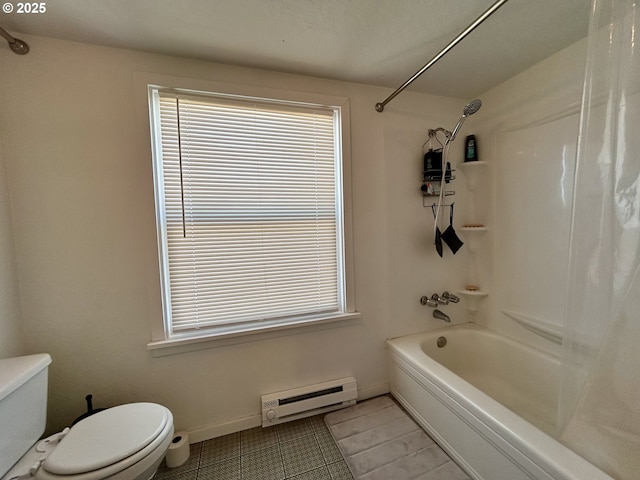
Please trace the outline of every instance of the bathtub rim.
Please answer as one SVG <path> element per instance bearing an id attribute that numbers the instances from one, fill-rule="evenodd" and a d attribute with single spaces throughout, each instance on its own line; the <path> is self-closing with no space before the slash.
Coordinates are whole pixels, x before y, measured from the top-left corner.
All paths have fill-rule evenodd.
<path id="1" fill-rule="evenodd" d="M 499 337 L 501 341 L 511 342 L 520 347 L 557 358 L 557 356 L 518 341 L 473 323 L 466 323 L 386 340 L 386 348 L 390 351 L 393 363 L 401 369 L 442 402 L 452 401 L 469 415 L 462 415 L 450 407 L 449 409 L 470 425 L 504 454 L 528 471 L 527 467 L 490 439 L 474 425 L 468 422 L 472 417 L 529 461 L 552 478 L 603 480 L 614 480 L 610 476 L 554 438 L 544 432 L 450 370 L 426 354 L 421 347 L 422 343 L 428 339 L 435 339 L 443 334 L 452 334 L 452 330 L 459 331 L 471 331 L 485 335 Z M 423 357 L 423 363 L 417 362 L 419 357 Z"/>

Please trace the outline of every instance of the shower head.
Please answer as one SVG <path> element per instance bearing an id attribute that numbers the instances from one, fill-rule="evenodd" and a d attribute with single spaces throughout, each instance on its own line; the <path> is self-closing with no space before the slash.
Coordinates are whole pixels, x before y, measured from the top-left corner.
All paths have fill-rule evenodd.
<path id="1" fill-rule="evenodd" d="M 479 99 L 475 99 L 470 102 L 464 107 L 462 116 L 454 128 L 448 140 L 450 143 L 454 140 L 459 130 L 467 117 L 476 113 L 480 109 L 482 105 L 482 101 Z"/>
<path id="2" fill-rule="evenodd" d="M 0 27 L 0 36 L 4 37 L 7 41 L 11 50 L 17 54 L 23 55 L 29 53 L 29 47 L 27 43 L 22 40 L 16 38 L 11 35 Z"/>
<path id="3" fill-rule="evenodd" d="M 479 99 L 475 99 L 470 102 L 464 107 L 463 113 L 465 116 L 469 116 L 474 114 L 480 109 L 482 105 L 482 101 Z"/>

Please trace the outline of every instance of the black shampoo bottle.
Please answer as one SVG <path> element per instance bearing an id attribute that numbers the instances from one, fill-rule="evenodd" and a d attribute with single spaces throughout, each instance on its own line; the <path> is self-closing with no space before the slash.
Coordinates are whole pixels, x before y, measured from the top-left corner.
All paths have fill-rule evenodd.
<path id="1" fill-rule="evenodd" d="M 466 139 L 465 155 L 464 162 L 470 162 L 478 160 L 478 156 L 477 145 L 475 135 L 468 135 Z"/>

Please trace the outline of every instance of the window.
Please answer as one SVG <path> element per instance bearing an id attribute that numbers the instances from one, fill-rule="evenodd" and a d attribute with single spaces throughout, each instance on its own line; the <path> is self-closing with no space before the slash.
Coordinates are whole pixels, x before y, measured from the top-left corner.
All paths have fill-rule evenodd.
<path id="1" fill-rule="evenodd" d="M 150 87 L 157 217 L 165 333 L 166 339 L 231 334 L 332 320 L 347 314 L 343 215 L 341 132 L 341 107 L 279 101 L 234 95 L 208 94 Z"/>

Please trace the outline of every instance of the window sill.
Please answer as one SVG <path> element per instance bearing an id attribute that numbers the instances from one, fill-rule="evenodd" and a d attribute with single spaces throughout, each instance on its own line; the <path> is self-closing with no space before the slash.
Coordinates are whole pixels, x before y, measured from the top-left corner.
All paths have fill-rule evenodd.
<path id="1" fill-rule="evenodd" d="M 168 339 L 153 341 L 147 344 L 147 348 L 153 357 L 159 357 L 249 342 L 295 334 L 305 333 L 350 325 L 354 324 L 362 315 L 358 312 L 326 315 L 296 320 L 292 319 L 286 323 L 261 327 L 250 327 L 245 330 L 236 330 L 232 332 L 221 332 L 211 331 L 201 334 L 180 334 Z"/>

